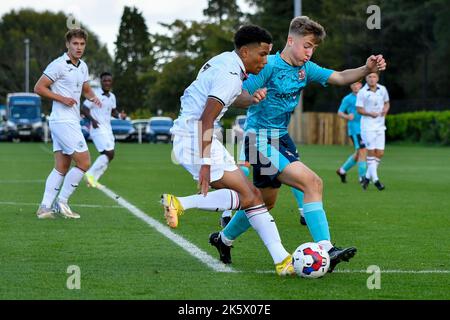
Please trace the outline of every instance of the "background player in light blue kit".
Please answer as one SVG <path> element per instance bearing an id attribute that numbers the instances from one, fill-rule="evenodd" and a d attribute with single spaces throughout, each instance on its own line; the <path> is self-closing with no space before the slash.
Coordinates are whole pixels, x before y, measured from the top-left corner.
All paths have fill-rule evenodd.
<path id="1" fill-rule="evenodd" d="M 358 164 L 358 174 L 360 184 L 363 180 L 367 169 L 366 158 L 366 149 L 361 137 L 361 129 L 360 124 L 361 120 L 361 116 L 356 109 L 356 99 L 358 92 L 362 87 L 362 83 L 359 81 L 350 85 L 352 92 L 344 97 L 338 110 L 338 115 L 347 121 L 347 127 L 348 135 L 351 139 L 354 145 L 355 151 L 336 172 L 340 177 L 342 183 L 346 183 L 346 173 L 356 164 Z"/>
<path id="2" fill-rule="evenodd" d="M 287 130 L 291 115 L 298 103 L 302 89 L 311 82 L 316 82 L 325 86 L 329 83 L 339 85 L 348 85 L 362 78 L 371 72 L 385 69 L 386 63 L 381 55 L 369 57 L 364 66 L 339 72 L 320 67 L 310 60 L 315 50 L 325 36 L 325 31 L 321 25 L 305 16 L 298 16 L 291 21 L 286 45 L 282 52 L 269 56 L 267 64 L 259 74 L 250 76 L 244 83 L 243 92 L 233 105 L 240 107 L 250 106 L 247 115 L 245 144 L 246 160 L 252 164 L 254 185 L 260 189 L 267 208 L 274 208 L 281 183 L 300 190 L 304 192 L 304 215 L 313 240 L 321 245 L 330 253 L 330 273 L 340 261 L 348 261 L 356 252 L 356 248 L 352 247 L 340 249 L 332 245 L 328 224 L 322 201 L 322 181 L 320 177 L 300 161 L 296 147 Z M 221 261 L 231 262 L 230 248 L 234 239 L 247 230 L 250 226 L 243 211 L 238 211 L 224 230 L 211 234 L 209 241 L 218 249 Z"/>

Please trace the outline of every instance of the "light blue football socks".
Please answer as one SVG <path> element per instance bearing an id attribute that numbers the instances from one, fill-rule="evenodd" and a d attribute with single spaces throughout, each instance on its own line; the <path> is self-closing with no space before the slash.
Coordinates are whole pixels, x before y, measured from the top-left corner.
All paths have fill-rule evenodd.
<path id="1" fill-rule="evenodd" d="M 323 202 L 312 202 L 304 204 L 304 213 L 305 219 L 311 235 L 315 243 L 324 240 L 330 240 L 330 235 L 328 223 L 325 212 L 323 208 Z"/>

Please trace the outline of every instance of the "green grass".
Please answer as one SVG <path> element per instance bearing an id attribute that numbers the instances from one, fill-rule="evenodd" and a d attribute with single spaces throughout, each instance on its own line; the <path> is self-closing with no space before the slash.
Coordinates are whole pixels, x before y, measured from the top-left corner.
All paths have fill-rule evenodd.
<path id="1" fill-rule="evenodd" d="M 134 216 L 98 190 L 87 188 L 83 183 L 71 199 L 72 208 L 83 216 L 80 220 L 38 220 L 34 214 L 42 196 L 45 180 L 53 165 L 50 145 L 26 143 L 15 144 L 1 143 L 0 148 L 0 253 L 0 299 L 274 299 L 449 299 L 450 273 L 381 273 L 381 290 L 369 290 L 365 284 L 369 275 L 363 272 L 369 265 L 377 265 L 383 270 L 450 270 L 450 199 L 448 195 L 450 186 L 449 148 L 388 145 L 378 174 L 387 188 L 381 193 L 372 186 L 364 193 L 357 183 L 356 167 L 349 173 L 347 185 L 341 184 L 334 170 L 352 153 L 351 147 L 329 146 L 300 146 L 299 150 L 305 163 L 318 173 L 324 180 L 324 202 L 333 241 L 340 246 L 354 245 L 359 251 L 351 263 L 343 263 L 337 268 L 356 271 L 349 273 L 332 273 L 321 279 L 279 278 L 274 273 L 257 273 L 273 269 L 270 256 L 253 229 L 236 241 L 233 251 L 233 268 L 241 272 L 232 274 L 215 272 Z M 158 200 L 161 193 L 171 192 L 181 196 L 196 193 L 196 184 L 185 170 L 170 161 L 171 145 L 155 145 L 117 144 L 117 155 L 101 182 L 150 216 L 164 223 Z M 272 210 L 285 247 L 292 252 L 300 243 L 311 241 L 308 230 L 299 224 L 295 201 L 288 187 L 282 187 L 276 208 Z M 208 234 L 218 229 L 219 213 L 191 210 L 184 215 L 176 232 L 214 257 L 218 254 L 208 243 Z M 81 268 L 81 290 L 68 290 L 65 283 L 70 275 L 66 271 L 71 264 Z M 98 155 L 90 145 L 93 158 Z M 79 205 L 95 205 L 99 207 L 87 207 Z"/>

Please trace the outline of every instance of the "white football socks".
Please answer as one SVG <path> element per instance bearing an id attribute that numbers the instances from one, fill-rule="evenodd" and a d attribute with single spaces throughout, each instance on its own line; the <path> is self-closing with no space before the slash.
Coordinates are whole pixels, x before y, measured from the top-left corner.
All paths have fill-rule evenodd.
<path id="1" fill-rule="evenodd" d="M 64 181 L 58 200 L 67 203 L 69 198 L 76 189 L 83 176 L 85 172 L 80 169 L 77 167 L 73 167 L 73 168 L 69 170 L 69 171 L 65 177 Z"/>
<path id="2" fill-rule="evenodd" d="M 238 209 L 240 205 L 238 193 L 233 190 L 227 189 L 220 189 L 212 192 L 208 192 L 206 196 L 202 195 L 203 194 L 184 197 L 177 197 L 180 202 L 182 206 L 185 210 L 192 208 L 196 208 L 211 211 L 218 211 L 231 210 Z"/>
<path id="3" fill-rule="evenodd" d="M 289 254 L 282 245 L 281 240 L 277 227 L 273 218 L 264 205 L 259 205 L 254 207 L 245 209 L 245 211 L 251 225 L 256 231 L 264 243 L 268 250 L 275 264 L 281 263 Z"/>
<path id="4" fill-rule="evenodd" d="M 41 206 L 45 206 L 47 208 L 51 208 L 52 205 L 56 197 L 57 196 L 64 179 L 64 175 L 59 172 L 55 169 L 53 169 L 49 175 L 46 181 L 45 189 L 43 197 L 41 204 Z"/>
<path id="5" fill-rule="evenodd" d="M 109 161 L 108 157 L 104 154 L 103 154 L 99 156 L 91 167 L 87 172 L 89 174 L 95 177 L 96 181 L 97 180 L 101 177 L 108 167 Z"/>

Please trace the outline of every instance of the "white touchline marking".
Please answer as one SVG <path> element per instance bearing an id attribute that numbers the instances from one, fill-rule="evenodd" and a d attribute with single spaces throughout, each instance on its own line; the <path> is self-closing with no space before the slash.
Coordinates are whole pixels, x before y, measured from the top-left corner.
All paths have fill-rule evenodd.
<path id="1" fill-rule="evenodd" d="M 122 206 L 114 205 L 99 205 L 81 204 L 71 204 L 71 206 L 76 207 L 96 208 L 106 208 L 123 209 L 123 207 Z M 41 204 L 39 203 L 32 203 L 18 202 L 14 202 L 8 201 L 10 202 L 0 201 L 0 205 L 5 205 L 24 206 L 38 206 Z"/>
<path id="2" fill-rule="evenodd" d="M 198 247 L 181 236 L 175 233 L 168 227 L 151 217 L 147 215 L 142 211 L 103 185 L 97 188 L 110 198 L 131 212 L 135 216 L 143 221 L 167 238 L 186 251 L 201 262 L 205 264 L 216 272 L 225 272 L 229 273 L 236 272 L 234 269 L 226 265 L 214 258 Z"/>
<path id="3" fill-rule="evenodd" d="M 379 271 L 382 273 L 391 274 L 450 274 L 450 270 L 392 270 L 386 269 L 388 270 L 383 270 Z M 367 273 L 367 270 L 352 270 L 346 269 L 340 270 L 336 269 L 332 272 L 335 273 Z M 275 271 L 271 270 L 257 270 L 256 273 L 262 273 L 260 274 L 271 273 L 275 273 Z"/>
<path id="4" fill-rule="evenodd" d="M 29 183 L 43 183 L 46 181 L 44 180 L 0 180 L 0 184 L 12 184 L 17 183 L 19 184 L 24 183 L 22 184 Z"/>
<path id="5" fill-rule="evenodd" d="M 123 207 L 127 209 L 137 217 L 142 220 L 185 250 L 202 262 L 206 264 L 214 270 L 220 272 L 227 272 L 240 273 L 244 271 L 237 271 L 230 267 L 223 264 L 210 256 L 205 252 L 196 246 L 180 236 L 174 233 L 167 227 L 144 213 L 139 209 L 107 188 L 103 184 L 97 188 L 104 192 L 107 196 L 116 201 Z M 449 274 L 450 270 L 381 270 L 381 273 L 400 274 Z M 350 270 L 346 269 L 340 270 L 336 269 L 332 273 L 367 273 L 367 270 Z M 275 270 L 257 270 L 256 273 L 275 273 Z M 50 150 L 41 145 L 40 148 L 46 152 L 53 154 Z M 72 205 L 75 206 L 89 206 L 93 207 L 96 205 Z M 0 202 L 0 204 L 18 204 L 16 203 L 10 203 Z M 103 208 L 108 206 L 99 206 Z M 116 208 L 119 206 L 110 206 Z"/>

